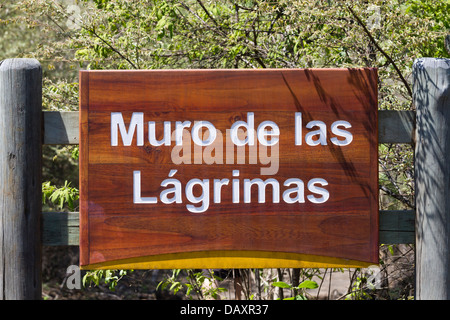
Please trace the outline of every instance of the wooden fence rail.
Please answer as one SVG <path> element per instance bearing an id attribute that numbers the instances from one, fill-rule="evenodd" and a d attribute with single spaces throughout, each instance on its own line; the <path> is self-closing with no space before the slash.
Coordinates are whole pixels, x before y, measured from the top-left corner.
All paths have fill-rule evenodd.
<path id="1" fill-rule="evenodd" d="M 79 219 L 78 212 L 43 212 L 43 246 L 79 246 Z M 380 244 L 409 244 L 414 243 L 415 236 L 414 223 L 414 210 L 402 210 L 398 211 L 390 210 L 388 211 L 380 211 L 379 240 Z"/>
<path id="2" fill-rule="evenodd" d="M 64 144 L 71 145 L 75 145 L 79 143 L 79 115 L 77 111 L 43 111 L 44 125 L 43 144 L 56 145 L 60 145 Z M 415 111 L 404 111 L 380 110 L 378 115 L 379 119 L 379 143 L 403 143 L 410 144 L 413 142 L 415 115 Z"/>
<path id="3" fill-rule="evenodd" d="M 79 221 L 77 212 L 43 212 L 43 246 L 69 245 L 76 246 L 79 244 Z M 379 236 L 380 244 L 407 244 L 414 243 L 415 235 L 414 223 L 415 215 L 414 210 L 405 210 L 403 211 L 380 211 L 380 221 Z M 78 111 L 69 112 L 43 111 L 44 125 L 43 143 L 53 145 L 76 145 L 79 141 L 78 120 Z M 415 112 L 411 111 L 389 111 L 379 110 L 379 143 L 413 143 L 413 138 L 415 118 Z"/>

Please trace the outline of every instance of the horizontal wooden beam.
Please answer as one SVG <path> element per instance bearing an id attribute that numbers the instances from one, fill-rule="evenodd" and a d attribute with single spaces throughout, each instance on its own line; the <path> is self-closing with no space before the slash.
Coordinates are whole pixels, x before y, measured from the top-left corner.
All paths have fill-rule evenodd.
<path id="1" fill-rule="evenodd" d="M 383 110 L 378 111 L 378 129 L 379 143 L 398 143 L 409 144 L 413 143 L 414 139 L 415 119 L 415 111 L 401 111 Z"/>
<path id="2" fill-rule="evenodd" d="M 387 210 L 385 211 L 380 211 L 379 220 L 379 244 L 413 244 L 415 241 L 415 212 L 412 210 Z"/>
<path id="3" fill-rule="evenodd" d="M 43 143 L 51 145 L 59 145 L 57 144 L 66 145 L 79 144 L 79 111 L 65 111 L 61 112 L 57 111 L 44 111 L 44 126 Z"/>
<path id="4" fill-rule="evenodd" d="M 42 237 L 44 246 L 79 246 L 79 212 L 43 212 L 42 215 L 43 226 L 43 230 Z"/>
<path id="5" fill-rule="evenodd" d="M 79 246 L 79 212 L 43 212 L 43 246 Z M 405 210 L 395 211 L 380 211 L 379 240 L 379 244 L 410 244 L 414 243 L 415 236 L 414 221 L 414 211 L 410 210 Z"/>
<path id="6" fill-rule="evenodd" d="M 61 144 L 64 145 L 79 144 L 79 118 L 78 111 L 59 112 L 57 111 L 44 111 L 44 128 L 43 143 L 53 145 Z M 409 144 L 413 142 L 415 115 L 415 111 L 400 111 L 380 110 L 378 115 L 379 119 L 379 143 L 396 143 Z"/>

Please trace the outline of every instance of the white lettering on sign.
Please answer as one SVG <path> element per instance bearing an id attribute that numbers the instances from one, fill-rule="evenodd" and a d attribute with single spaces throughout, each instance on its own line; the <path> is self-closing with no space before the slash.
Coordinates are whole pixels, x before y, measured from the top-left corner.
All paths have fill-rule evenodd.
<path id="1" fill-rule="evenodd" d="M 229 185 L 229 179 L 213 179 L 211 184 L 209 179 L 203 179 L 193 178 L 187 182 L 184 191 L 185 196 L 189 203 L 185 206 L 190 212 L 197 213 L 205 212 L 209 208 L 210 202 L 210 183 L 213 187 L 213 199 L 214 203 L 221 203 L 221 197 L 222 189 Z M 266 203 L 266 190 L 269 185 L 272 190 L 272 203 L 280 203 L 280 183 L 274 178 L 270 178 L 263 180 L 259 178 L 243 180 L 243 203 L 252 203 L 251 194 L 252 186 L 256 186 L 258 193 L 257 203 Z M 175 178 L 162 180 L 160 186 L 167 188 L 162 190 L 159 196 L 161 202 L 166 204 L 177 203 L 182 203 L 183 188 L 181 181 Z M 295 178 L 290 178 L 285 181 L 283 185 L 286 186 L 296 185 L 296 187 L 287 189 L 283 192 L 282 198 L 285 203 L 305 203 L 305 184 L 301 179 Z M 329 198 L 329 194 L 327 190 L 317 186 L 318 184 L 322 186 L 328 185 L 327 181 L 321 178 L 313 178 L 308 182 L 307 187 L 308 191 L 312 193 L 307 196 L 308 201 L 318 204 L 326 202 Z M 158 201 L 157 197 L 142 197 L 141 192 L 141 171 L 137 170 L 133 172 L 133 202 L 136 204 L 156 204 Z M 240 203 L 239 194 L 241 183 L 240 179 L 233 179 L 231 186 L 231 193 L 233 197 L 233 203 Z M 173 177 L 177 170 L 172 169 L 169 174 L 169 177 Z M 202 191 L 198 196 L 194 195 L 194 188 Z"/>
<path id="2" fill-rule="evenodd" d="M 111 146 L 118 146 L 118 136 L 120 131 L 123 146 L 130 146 L 136 131 L 136 146 L 143 146 L 144 142 L 144 116 L 142 112 L 133 112 L 127 130 L 121 112 L 111 112 Z M 247 121 L 237 121 L 231 127 L 230 132 L 231 140 L 236 146 L 255 145 L 254 114 L 249 111 Z M 213 124 L 207 121 L 195 121 L 194 125 L 191 131 L 192 139 L 194 143 L 200 146 L 207 146 L 212 144 L 216 139 L 218 131 Z M 278 126 L 272 121 L 264 121 L 258 127 L 256 134 L 257 139 L 260 144 L 266 146 L 272 146 L 277 144 L 279 140 L 280 130 Z M 306 143 L 310 146 L 323 145 L 327 145 L 327 125 L 323 122 L 316 119 L 305 124 L 307 129 L 318 129 L 308 132 L 305 136 Z M 334 144 L 340 146 L 345 146 L 350 144 L 354 138 L 351 132 L 342 129 L 339 127 L 351 128 L 351 124 L 347 121 L 341 120 L 331 123 L 331 132 L 337 136 L 329 139 Z M 171 121 L 164 121 L 164 138 L 159 141 L 156 138 L 155 121 L 148 121 L 148 140 L 151 146 L 171 146 Z M 175 126 L 175 141 L 178 146 L 182 145 L 183 135 L 184 129 L 191 127 L 191 121 L 176 121 Z M 295 145 L 302 145 L 302 112 L 295 112 Z M 209 133 L 209 137 L 203 141 L 199 130 L 203 127 L 207 128 Z M 239 130 L 244 127 L 247 133 L 245 139 L 239 138 Z M 339 141 L 338 137 L 345 138 Z M 272 137 L 268 141 L 267 137 Z M 265 130 L 269 127 L 270 131 Z"/>
<path id="3" fill-rule="evenodd" d="M 130 122 L 128 131 L 126 130 L 122 114 L 121 112 L 112 112 L 111 115 L 111 146 L 118 146 L 118 129 L 120 129 L 122 140 L 124 146 L 131 146 L 131 145 L 135 131 L 137 131 L 137 146 L 144 146 L 144 127 L 143 123 L 144 119 L 144 114 L 140 112 L 133 113 Z"/>
<path id="4" fill-rule="evenodd" d="M 186 207 L 189 212 L 200 213 L 207 211 L 211 203 L 221 203 L 223 192 L 229 192 L 233 203 L 271 202 L 278 203 L 282 201 L 289 204 L 309 202 L 315 204 L 322 204 L 329 200 L 330 194 L 326 187 L 328 183 L 325 179 L 317 177 L 305 182 L 298 178 L 288 178 L 282 184 L 275 178 L 239 179 L 240 174 L 239 170 L 232 170 L 233 180 L 222 178 L 204 179 L 194 178 L 189 180 L 183 188 L 181 181 L 175 177 L 177 170 L 173 168 L 159 186 L 163 188 L 159 195 L 143 196 L 141 191 L 142 181 L 141 171 L 133 170 L 133 204 L 155 204 L 159 201 L 165 204 L 183 203 L 183 198 L 187 199 Z M 166 121 L 162 123 L 163 135 L 157 135 L 156 121 L 148 121 L 148 143 L 156 147 L 167 147 L 176 142 L 170 157 L 174 165 L 191 163 L 190 141 L 194 142 L 194 164 L 223 164 L 223 139 L 221 131 L 216 129 L 212 122 L 202 121 L 176 121 L 172 133 L 172 121 Z M 246 121 L 240 120 L 232 124 L 231 128 L 227 130 L 226 149 L 227 165 L 231 157 L 234 162 L 235 147 L 249 147 L 249 153 L 259 153 L 249 155 L 249 164 L 256 164 L 258 156 L 261 164 L 271 164 L 270 168 L 261 168 L 261 175 L 275 175 L 278 169 L 278 146 L 280 139 L 280 129 L 275 122 L 268 120 L 261 122 L 255 131 L 255 118 L 253 112 L 248 112 Z M 319 120 L 309 121 L 304 127 L 309 130 L 303 138 L 303 120 L 301 112 L 295 112 L 294 117 L 295 137 L 294 146 L 302 146 L 303 142 L 309 147 L 324 146 L 331 142 L 334 146 L 345 147 L 352 143 L 354 137 L 348 129 L 352 128 L 350 122 L 343 120 L 334 121 L 330 127 L 332 137 L 327 137 L 327 124 Z M 130 146 L 135 142 L 136 146 L 144 146 L 144 112 L 133 112 L 127 125 L 121 112 L 111 112 L 111 147 Z M 238 164 L 242 163 L 242 149 L 236 151 Z M 257 199 L 252 199 L 252 191 L 257 188 Z M 269 189 L 272 196 L 270 200 L 265 196 Z M 239 198 L 242 190 L 243 199 Z M 157 137 L 162 137 L 159 141 Z"/>
<path id="5" fill-rule="evenodd" d="M 311 129 L 315 127 L 319 129 L 307 133 L 305 136 L 306 143 L 311 146 L 322 145 L 327 145 L 327 141 L 326 124 L 321 121 L 316 120 L 308 122 L 305 128 Z M 333 137 L 330 139 L 333 144 L 340 146 L 345 146 L 350 144 L 353 139 L 353 135 L 348 131 L 341 129 L 338 127 L 351 128 L 351 124 L 347 121 L 339 120 L 332 123 L 331 128 L 332 133 L 337 136 L 345 138 L 344 140 L 340 140 L 336 137 Z M 302 145 L 302 112 L 295 112 L 295 145 Z M 313 138 L 317 135 L 317 139 Z"/>

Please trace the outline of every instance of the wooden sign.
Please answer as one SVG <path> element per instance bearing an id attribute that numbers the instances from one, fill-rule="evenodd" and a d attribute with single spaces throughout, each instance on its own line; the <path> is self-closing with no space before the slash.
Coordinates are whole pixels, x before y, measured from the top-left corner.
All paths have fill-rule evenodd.
<path id="1" fill-rule="evenodd" d="M 188 70 L 80 71 L 80 266 L 85 269 L 106 268 L 136 269 L 205 268 L 257 268 L 286 267 L 365 266 L 378 263 L 377 73 L 375 69 L 264 69 L 258 70 Z"/>

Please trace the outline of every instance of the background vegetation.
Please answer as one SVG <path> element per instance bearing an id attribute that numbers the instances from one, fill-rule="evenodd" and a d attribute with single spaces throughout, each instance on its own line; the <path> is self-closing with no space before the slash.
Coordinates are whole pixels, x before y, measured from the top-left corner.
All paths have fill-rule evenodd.
<path id="1" fill-rule="evenodd" d="M 43 109 L 48 110 L 78 110 L 78 69 L 154 69 L 177 68 L 310 68 L 339 67 L 377 67 L 379 75 L 379 108 L 391 110 L 413 110 L 411 87 L 411 70 L 414 59 L 422 57 L 450 57 L 445 47 L 445 39 L 450 27 L 450 0 L 325 1 L 281 0 L 276 1 L 230 0 L 211 1 L 207 0 L 91 0 L 69 1 L 47 0 L 0 0 L 0 59 L 16 57 L 35 57 L 43 65 Z M 249 299 L 295 299 L 318 298 L 319 294 L 310 294 L 322 288 L 323 281 L 333 273 L 348 272 L 350 281 L 347 292 L 340 299 L 408 299 L 414 295 L 412 280 L 414 247 L 409 245 L 397 246 L 381 245 L 380 250 L 380 263 L 383 279 L 381 288 L 370 286 L 371 274 L 366 270 L 327 270 L 305 269 L 199 271 L 195 270 L 171 270 L 165 276 L 157 289 L 200 299 L 223 297 L 222 279 L 230 279 L 235 297 Z M 43 204 L 46 210 L 77 210 L 78 188 L 78 151 L 76 147 L 62 146 L 46 146 L 44 150 Z M 379 148 L 380 182 L 380 209 L 414 209 L 413 152 L 411 146 L 385 144 Z M 114 289 L 124 271 L 88 272 L 85 276 L 86 287 L 91 283 L 98 285 L 105 282 Z"/>

